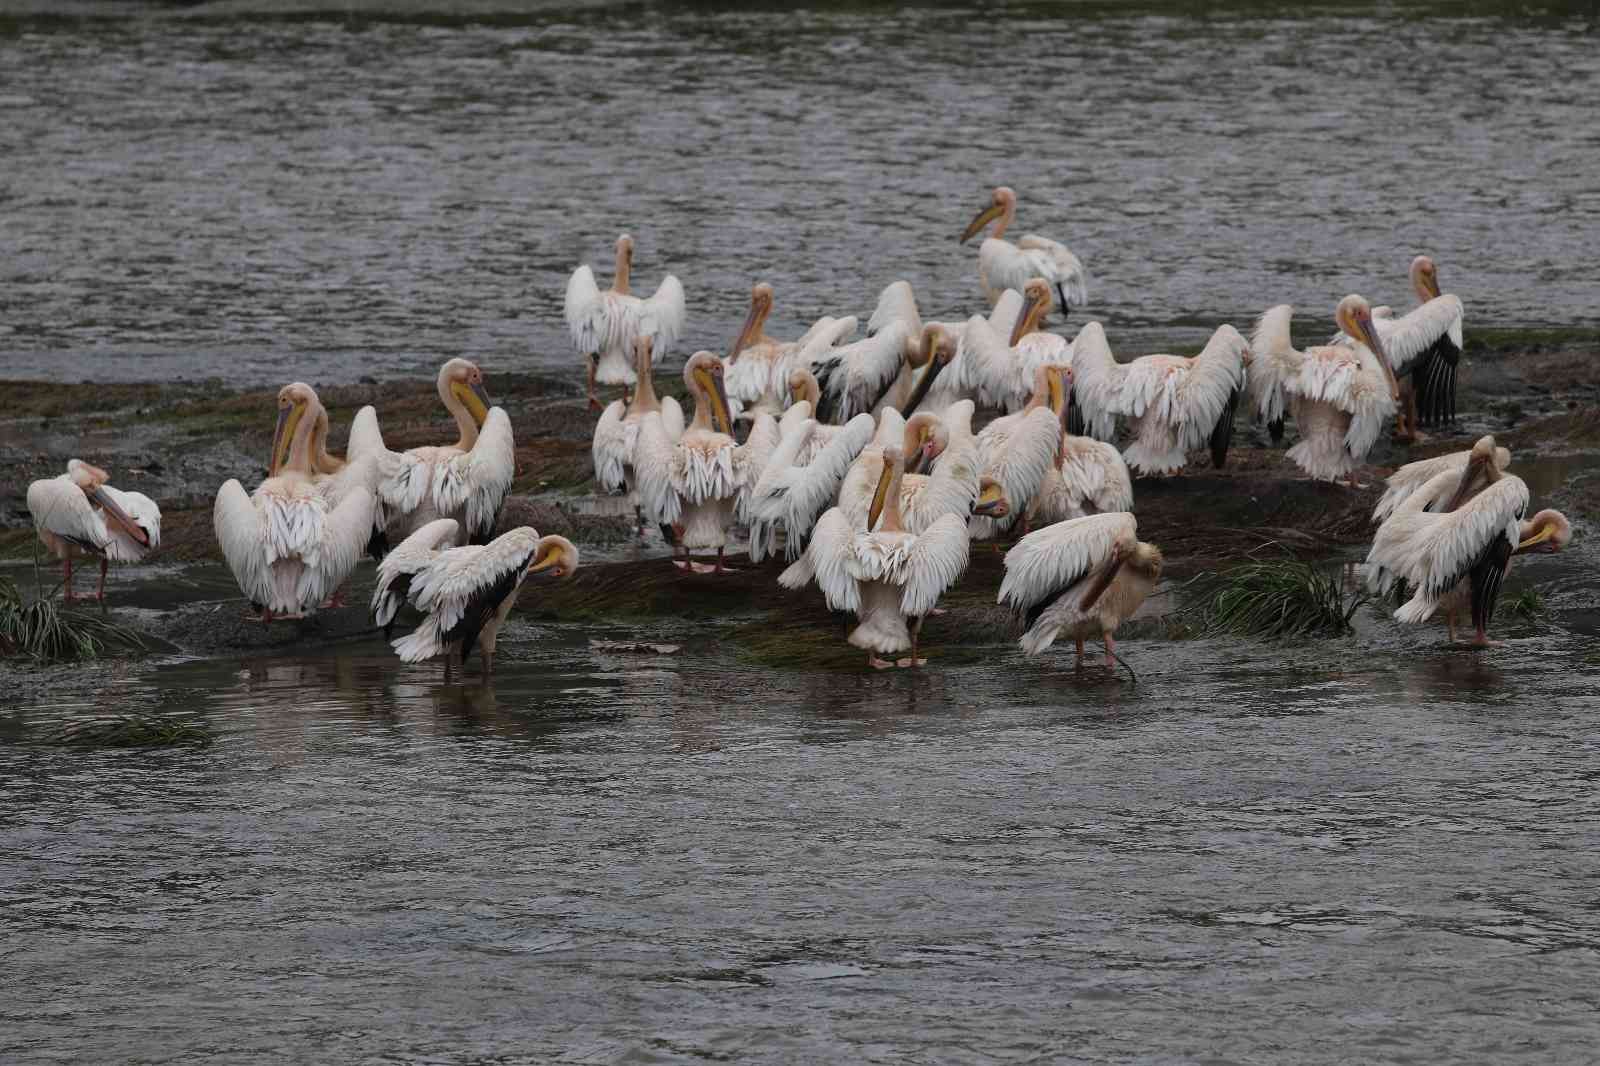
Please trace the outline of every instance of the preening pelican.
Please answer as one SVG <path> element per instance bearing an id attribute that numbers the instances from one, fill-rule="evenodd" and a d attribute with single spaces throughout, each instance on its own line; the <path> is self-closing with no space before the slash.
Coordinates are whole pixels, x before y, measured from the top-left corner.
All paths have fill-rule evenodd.
<path id="1" fill-rule="evenodd" d="M 471 543 L 485 543 L 492 534 L 496 518 L 514 478 L 515 452 L 510 420 L 502 408 L 490 406 L 482 371 L 468 359 L 454 358 L 443 364 L 435 383 L 441 400 L 458 425 L 458 439 L 453 444 L 412 448 L 400 454 L 388 451 L 374 417 L 366 407 L 356 415 L 347 454 L 352 461 L 370 455 L 376 458 L 380 471 L 379 494 L 389 516 L 388 540 L 397 542 L 436 517 L 456 518 Z"/>
<path id="2" fill-rule="evenodd" d="M 829 332 L 801 348 L 792 358 L 792 363 L 809 370 L 818 382 L 819 396 L 812 415 L 824 423 L 842 424 L 859 414 L 881 409 L 892 390 L 906 378 L 905 368 L 925 366 L 941 343 L 942 329 L 932 324 L 919 333 L 913 332 L 908 322 L 895 319 L 867 338 L 838 346 Z"/>
<path id="3" fill-rule="evenodd" d="M 591 267 L 580 265 L 570 278 L 565 297 L 565 319 L 579 353 L 585 358 L 590 409 L 599 410 L 595 383 L 623 385 L 625 399 L 628 387 L 637 380 L 634 358 L 636 339 L 650 337 L 656 361 L 666 356 L 683 332 L 686 315 L 684 290 L 675 275 L 667 275 L 653 296 L 645 300 L 630 294 L 629 287 L 634 244 L 630 235 L 622 234 L 616 241 L 615 272 L 611 289 L 600 291 Z"/>
<path id="4" fill-rule="evenodd" d="M 861 451 L 847 473 L 838 495 L 838 505 L 852 529 L 871 529 L 868 520 L 875 491 L 881 480 L 885 453 L 898 449 L 907 466 L 918 472 L 929 468 L 943 454 L 951 440 L 945 421 L 930 413 L 923 412 L 906 419 L 891 408 L 879 413 L 876 431 L 870 444 Z M 902 496 L 900 517 L 906 519 L 906 502 Z"/>
<path id="5" fill-rule="evenodd" d="M 220 547 L 241 589 L 269 623 L 274 617 L 300 617 L 311 612 L 341 586 L 355 567 L 372 535 L 374 498 L 362 485 L 355 485 L 337 507 L 331 508 L 313 483 L 312 442 L 320 404 L 310 386 L 296 382 L 281 388 L 269 477 L 248 497 L 237 479 L 229 479 L 218 492 L 214 508 L 214 528 Z"/>
<path id="6" fill-rule="evenodd" d="M 943 415 L 951 405 L 962 400 L 986 402 L 986 358 L 994 344 L 1003 344 L 1003 339 L 1013 333 L 1024 309 L 1023 297 L 1018 291 L 1007 289 L 986 319 L 983 315 L 973 315 L 955 331 L 940 329 L 940 338 L 932 355 L 916 373 L 901 411 L 908 416 L 923 411 Z M 973 341 L 970 334 L 984 324 L 998 339 Z"/>
<path id="7" fill-rule="evenodd" d="M 1457 613 L 1469 609 L 1475 629 L 1474 645 L 1488 645 L 1487 629 L 1512 555 L 1523 552 L 1557 552 L 1571 541 L 1571 524 L 1558 510 L 1539 511 L 1530 522 L 1521 520 L 1529 501 L 1528 487 L 1520 478 L 1498 470 L 1492 437 L 1477 441 L 1463 470 L 1443 470 L 1403 501 L 1379 528 L 1367 560 L 1367 580 L 1375 592 L 1385 592 L 1400 578 L 1415 592 L 1393 615 L 1407 624 L 1424 621 L 1443 608 L 1452 642 L 1455 638 Z M 1430 513 L 1422 509 L 1453 483 L 1455 488 L 1442 513 Z"/>
<path id="8" fill-rule="evenodd" d="M 1400 410 L 1397 414 L 1396 436 L 1411 443 L 1418 439 L 1417 424 L 1428 426 L 1455 421 L 1456 377 L 1463 346 L 1463 308 L 1458 296 L 1441 294 L 1434 260 L 1421 254 L 1412 261 L 1408 275 L 1419 305 L 1398 319 L 1388 308 L 1374 308 L 1373 323 L 1390 365 L 1400 382 Z M 1347 334 L 1340 332 L 1331 343 L 1340 344 L 1353 343 Z"/>
<path id="9" fill-rule="evenodd" d="M 1067 392 L 1072 386 L 1072 371 L 1059 366 L 1042 366 L 1036 369 L 1034 394 L 1024 411 L 994 419 L 977 434 L 980 477 L 991 479 L 1002 488 L 1005 504 L 1002 514 L 992 515 L 993 507 L 972 518 L 969 530 L 974 540 L 991 540 L 1027 513 L 1030 503 L 1043 486 L 1047 473 L 1055 466 L 1061 444 Z"/>
<path id="10" fill-rule="evenodd" d="M 144 494 L 118 490 L 108 484 L 109 475 L 102 469 L 75 458 L 68 461 L 66 473 L 53 478 L 31 482 L 25 497 L 41 543 L 64 564 L 64 599 L 69 602 L 75 599 L 72 582 L 72 559 L 79 554 L 97 555 L 101 558 L 100 573 L 95 599 L 103 601 L 108 561 L 139 562 L 159 547 L 161 514 L 157 505 Z"/>
<path id="11" fill-rule="evenodd" d="M 1023 295 L 1024 306 L 1007 338 L 980 318 L 972 319 L 963 333 L 962 350 L 969 361 L 968 376 L 978 382 L 980 402 L 1015 413 L 1027 404 L 1034 391 L 1036 370 L 1046 366 L 1071 367 L 1074 347 L 1065 337 L 1040 331 L 1043 315 L 1051 305 L 1050 288 L 1042 279 L 1034 278 L 1026 284 Z"/>
<path id="12" fill-rule="evenodd" d="M 752 561 L 760 561 L 773 550 L 777 525 L 785 528 L 788 556 L 797 557 L 817 518 L 834 500 L 849 468 L 874 435 L 874 419 L 867 413 L 858 414 L 845 426 L 823 426 L 810 416 L 816 383 L 809 371 L 797 369 L 790 373 L 791 387 L 800 398 L 786 411 L 780 427 L 780 438 L 757 481 L 749 504 L 750 550 Z"/>
<path id="13" fill-rule="evenodd" d="M 1475 451 L 1470 449 L 1446 454 L 1430 459 L 1405 464 L 1387 478 L 1385 491 L 1374 511 L 1372 522 L 1379 524 L 1388 519 L 1400 505 L 1442 473 L 1449 472 L 1459 475 L 1465 470 Z M 1504 472 L 1511 462 L 1511 454 L 1507 448 L 1496 446 L 1493 436 L 1485 436 L 1475 443 L 1475 448 L 1483 448 L 1492 452 L 1494 469 Z M 1450 486 L 1442 495 L 1436 487 L 1435 495 L 1425 498 L 1421 510 L 1436 512 L 1454 491 L 1456 485 L 1446 482 Z"/>
<path id="14" fill-rule="evenodd" d="M 1291 307 L 1283 304 L 1270 309 L 1261 317 L 1251 342 L 1254 358 L 1249 369 L 1249 389 L 1260 418 L 1269 423 L 1282 417 L 1286 399 L 1292 409 L 1301 439 L 1286 454 L 1311 477 L 1329 481 L 1347 475 L 1354 486 L 1354 472 L 1376 441 L 1382 427 L 1395 411 L 1399 388 L 1375 327 L 1368 302 L 1359 296 L 1350 295 L 1341 300 L 1336 311 L 1337 322 L 1347 335 L 1362 342 L 1351 346 L 1320 346 L 1301 352 L 1293 348 L 1290 337 Z"/>
<path id="15" fill-rule="evenodd" d="M 808 346 L 814 344 L 831 344 L 854 333 L 858 321 L 852 316 L 840 319 L 825 317 L 819 320 L 796 341 L 782 342 L 765 335 L 764 326 L 773 309 L 774 297 L 772 285 L 762 282 L 752 287 L 750 311 L 725 360 L 725 389 L 733 402 L 735 418 L 747 419 L 763 412 L 776 418 L 783 412 L 789 358 Z"/>
<path id="16" fill-rule="evenodd" d="M 647 413 L 640 424 L 634 457 L 640 499 L 647 518 L 659 524 L 673 527 L 677 545 L 684 549 L 684 558 L 676 564 L 687 570 L 723 572 L 725 547 L 736 504 L 742 494 L 754 490 L 766 460 L 778 441 L 777 422 L 763 412 L 758 414 L 747 444 L 736 445 L 732 436 L 732 421 L 724 383 L 725 367 L 712 353 L 704 351 L 693 354 L 684 367 L 684 381 L 695 401 L 694 418 L 675 444 L 669 439 L 661 413 Z M 697 549 L 717 549 L 715 567 L 694 564 L 691 554 Z"/>
<path id="17" fill-rule="evenodd" d="M 447 677 L 453 660 L 464 662 L 475 646 L 480 650 L 484 677 L 492 673 L 497 633 L 516 601 L 522 584 L 529 577 L 568 578 L 579 566 L 578 549 L 566 538 L 554 535 L 541 537 L 531 527 L 518 527 L 485 544 L 445 548 L 411 576 L 408 591 L 410 601 L 426 615 L 416 631 L 391 643 L 403 661 L 417 662 L 444 654 Z"/>
<path id="18" fill-rule="evenodd" d="M 381 448 L 381 436 L 378 432 L 375 409 L 369 405 L 360 409 L 352 423 L 350 434 L 352 445 L 347 444 L 347 455 L 355 454 L 360 457 L 350 461 L 330 454 L 326 446 L 329 429 L 329 416 L 320 401 L 316 404 L 316 421 L 312 441 L 312 483 L 331 509 L 339 505 L 359 486 L 374 497 L 373 528 L 365 552 L 375 559 L 381 559 L 388 550 L 387 534 L 388 514 L 379 492 L 383 474 L 375 448 L 369 446 L 362 455 L 363 442 L 376 441 Z M 339 605 L 341 599 L 336 591 L 333 605 Z"/>
<path id="19" fill-rule="evenodd" d="M 645 522 L 637 487 L 634 458 L 639 426 L 646 414 L 660 412 L 667 442 L 675 444 L 684 432 L 684 416 L 678 401 L 670 396 L 657 399 L 650 370 L 652 363 L 652 339 L 640 336 L 635 342 L 637 386 L 628 402 L 613 401 L 603 413 L 594 430 L 592 448 L 596 479 L 603 491 L 614 492 L 625 489 L 634 509 L 640 535 L 644 534 Z"/>
<path id="20" fill-rule="evenodd" d="M 1114 634 L 1121 623 L 1134 614 L 1158 582 L 1164 560 L 1156 546 L 1138 540 L 1136 518 L 1130 513 L 1104 513 L 1063 522 L 1029 533 L 1005 555 L 1006 572 L 997 599 L 1021 612 L 1028 628 L 1019 642 L 1026 655 L 1040 655 L 1062 634 L 1075 639 L 1078 669 L 1083 667 L 1085 639 L 1103 637 L 1108 671 L 1115 668 Z"/>
<path id="21" fill-rule="evenodd" d="M 413 577 L 432 563 L 443 550 L 457 545 L 460 531 L 459 523 L 452 519 L 437 519 L 424 525 L 389 552 L 377 567 L 377 580 L 371 603 L 371 611 L 374 621 L 383 628 L 386 640 L 391 636 L 397 613 L 409 598 Z"/>
<path id="22" fill-rule="evenodd" d="M 993 222 L 994 228 L 981 244 L 979 251 L 979 277 L 985 297 L 994 305 L 1005 289 L 1022 289 L 1029 279 L 1040 277 L 1057 289 L 1064 319 L 1074 306 L 1082 307 L 1087 303 L 1088 275 L 1079 259 L 1061 243 L 1033 234 L 1024 235 L 1015 245 L 1001 238 L 1016 216 L 1016 193 L 1003 185 L 993 190 L 991 204 L 977 214 L 960 237 L 963 244 Z"/>
<path id="23" fill-rule="evenodd" d="M 869 664 L 875 668 L 922 666 L 927 662 L 917 656 L 921 621 L 965 570 L 968 559 L 968 539 L 962 518 L 946 514 L 920 535 L 905 531 L 900 514 L 900 483 L 905 463 L 901 451 L 892 447 L 882 453 L 882 467 L 865 528 L 852 527 L 841 508 L 830 509 L 818 521 L 804 559 L 785 571 L 778 580 L 787 588 L 799 588 L 815 578 L 830 608 L 855 612 L 860 622 L 848 637 L 849 644 L 867 650 Z M 909 649 L 909 657 L 890 662 L 880 656 L 894 656 Z"/>
<path id="24" fill-rule="evenodd" d="M 1090 514 L 1134 510 L 1134 498 L 1128 467 L 1114 445 L 1084 437 L 1067 434 L 1063 436 L 1057 461 L 1048 471 L 1027 512 L 1028 527 L 1037 528 Z"/>

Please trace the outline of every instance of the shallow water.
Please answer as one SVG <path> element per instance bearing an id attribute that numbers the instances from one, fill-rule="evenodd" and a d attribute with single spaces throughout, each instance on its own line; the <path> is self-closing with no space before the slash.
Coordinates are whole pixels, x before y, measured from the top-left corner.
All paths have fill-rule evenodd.
<path id="1" fill-rule="evenodd" d="M 1486 4 L 1456 17 L 1407 18 L 1388 5 L 1215 4 L 1206 18 L 1167 4 L 746 11 L 482 4 L 329 5 L 240 2 L 191 6 L 84 5 L 93 18 L 0 15 L 0 140 L 8 178 L 0 190 L 0 374 L 110 379 L 222 378 L 230 382 L 349 381 L 366 374 L 427 373 L 445 357 L 468 353 L 491 367 L 576 366 L 559 317 L 566 276 L 579 260 L 606 266 L 618 231 L 637 235 L 636 288 L 651 289 L 668 269 L 684 278 L 691 307 L 685 351 L 730 343 L 756 278 L 777 286 L 774 333 L 791 335 L 820 313 L 867 313 L 880 286 L 906 276 L 938 317 L 976 310 L 975 251 L 954 239 L 997 182 L 1020 191 L 1020 225 L 1067 241 L 1095 274 L 1092 309 L 1120 348 L 1196 339 L 1221 319 L 1242 325 L 1272 302 L 1293 301 L 1319 336 L 1338 296 L 1352 289 L 1404 307 L 1409 256 L 1427 249 L 1477 324 L 1599 324 L 1600 271 L 1579 220 L 1599 211 L 1600 138 L 1587 105 L 1600 68 L 1591 12 L 1579 4 L 1504 18 Z"/>

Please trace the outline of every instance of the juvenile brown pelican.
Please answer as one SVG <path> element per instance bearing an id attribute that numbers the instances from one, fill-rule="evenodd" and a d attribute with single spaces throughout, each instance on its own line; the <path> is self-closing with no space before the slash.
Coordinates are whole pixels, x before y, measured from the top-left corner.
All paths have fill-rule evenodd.
<path id="1" fill-rule="evenodd" d="M 588 401 L 592 410 L 599 410 L 595 384 L 622 385 L 625 399 L 628 387 L 638 379 L 634 359 L 636 340 L 647 336 L 652 342 L 655 360 L 665 357 L 682 334 L 686 318 L 684 290 L 676 276 L 667 274 L 654 295 L 647 300 L 631 295 L 629 288 L 634 242 L 626 233 L 617 238 L 614 280 L 609 290 L 600 290 L 590 266 L 582 265 L 573 272 L 566 291 L 564 315 L 575 345 L 587 366 Z"/>
<path id="2" fill-rule="evenodd" d="M 73 557 L 84 554 L 100 556 L 100 579 L 94 599 L 103 600 L 108 561 L 139 562 L 159 547 L 161 515 L 156 503 L 141 493 L 118 490 L 108 484 L 109 475 L 102 469 L 75 458 L 68 461 L 66 473 L 53 478 L 31 482 L 25 497 L 41 543 L 64 564 L 64 599 L 69 602 L 75 598 L 72 581 Z"/>
<path id="3" fill-rule="evenodd" d="M 977 214 L 960 237 L 963 244 L 993 222 L 994 229 L 981 243 L 979 251 L 979 277 L 985 297 L 994 305 L 1005 289 L 1022 289 L 1030 278 L 1041 277 L 1057 289 L 1064 318 L 1074 306 L 1081 307 L 1087 303 L 1088 275 L 1079 259 L 1060 242 L 1033 234 L 1024 235 L 1015 245 L 1001 238 L 1016 216 L 1016 193 L 1003 185 L 993 190 L 990 204 Z"/>

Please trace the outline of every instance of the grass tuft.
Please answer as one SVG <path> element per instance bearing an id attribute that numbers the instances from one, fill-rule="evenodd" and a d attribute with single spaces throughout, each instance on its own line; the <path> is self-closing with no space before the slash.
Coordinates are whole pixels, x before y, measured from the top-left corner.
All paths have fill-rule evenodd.
<path id="1" fill-rule="evenodd" d="M 50 601 L 24 602 L 16 584 L 8 578 L 0 578 L 0 657 L 25 657 L 43 661 L 60 661 L 98 658 L 112 650 L 141 650 L 145 643 L 135 630 L 83 612 L 59 608 Z"/>
<path id="2" fill-rule="evenodd" d="M 1315 636 L 1339 636 L 1352 631 L 1350 619 L 1367 598 L 1363 592 L 1346 593 L 1339 572 L 1297 562 L 1274 562 L 1243 565 L 1196 581 L 1190 603 L 1178 613 L 1205 634 L 1229 633 L 1275 639 Z"/>
<path id="3" fill-rule="evenodd" d="M 202 725 L 147 713 L 135 712 L 107 718 L 99 718 L 68 724 L 45 738 L 47 743 L 66 746 L 121 748 L 210 744 L 213 739 L 209 729 Z"/>
<path id="4" fill-rule="evenodd" d="M 1507 608 L 1511 613 L 1524 618 L 1532 618 L 1542 613 L 1545 609 L 1545 599 L 1537 589 L 1527 588 L 1510 600 L 1507 604 Z"/>

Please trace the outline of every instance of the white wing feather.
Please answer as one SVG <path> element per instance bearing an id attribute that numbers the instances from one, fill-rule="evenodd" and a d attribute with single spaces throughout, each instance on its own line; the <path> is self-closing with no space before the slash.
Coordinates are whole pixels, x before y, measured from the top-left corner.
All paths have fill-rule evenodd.
<path id="1" fill-rule="evenodd" d="M 1102 440 L 1109 440 L 1115 434 L 1117 414 L 1122 410 L 1122 392 L 1129 368 L 1117 362 L 1109 347 L 1103 327 L 1098 321 L 1090 321 L 1084 325 L 1073 342 L 1072 364 L 1074 373 L 1073 393 L 1074 401 L 1082 412 L 1089 435 Z"/>
<path id="2" fill-rule="evenodd" d="M 625 403 L 620 399 L 611 402 L 603 412 L 595 427 L 591 446 L 596 480 L 604 492 L 617 492 L 626 485 L 625 468 L 631 464 L 633 445 L 639 423 L 624 423 Z"/>
<path id="3" fill-rule="evenodd" d="M 686 303 L 684 289 L 675 275 L 667 275 L 650 298 L 643 301 L 639 314 L 638 333 L 652 337 L 652 364 L 657 363 L 671 351 L 683 334 L 686 320 Z"/>
<path id="4" fill-rule="evenodd" d="M 1247 380 L 1252 409 L 1263 421 L 1274 422 L 1284 418 L 1286 407 L 1286 384 L 1300 375 L 1305 355 L 1293 347 L 1291 337 L 1292 305 L 1278 305 L 1265 311 L 1258 321 L 1250 342 L 1253 358 L 1247 374 Z"/>
<path id="5" fill-rule="evenodd" d="M 120 490 L 104 484 L 100 491 L 120 507 L 147 535 L 148 545 L 141 545 L 118 526 L 110 523 L 105 524 L 108 539 L 104 551 L 109 560 L 119 562 L 139 562 L 160 546 L 160 531 L 161 513 L 156 503 L 145 495 L 137 492 Z"/>
<path id="6" fill-rule="evenodd" d="M 102 517 L 93 508 L 82 490 L 66 474 L 32 482 L 27 490 L 27 506 L 37 526 L 61 537 L 88 544 L 94 552 L 102 550 L 110 537 Z"/>
<path id="7" fill-rule="evenodd" d="M 394 618 L 404 600 L 397 594 L 391 595 L 391 588 L 396 580 L 403 575 L 415 575 L 432 563 L 441 548 L 449 547 L 459 538 L 460 526 L 454 519 L 442 518 L 426 523 L 391 550 L 377 566 L 377 581 L 371 601 L 371 609 L 375 622 L 381 626 L 388 625 Z"/>
<path id="8" fill-rule="evenodd" d="M 682 502 L 672 480 L 672 461 L 676 441 L 668 436 L 662 413 L 650 411 L 640 422 L 633 455 L 636 483 L 643 513 L 648 520 L 656 524 L 669 525 L 678 523 L 681 517 Z"/>
<path id="9" fill-rule="evenodd" d="M 969 539 L 964 518 L 954 515 L 944 515 L 917 537 L 903 570 L 901 608 L 907 616 L 920 617 L 930 612 L 942 594 L 960 578 L 968 563 Z"/>
<path id="10" fill-rule="evenodd" d="M 601 292 L 590 266 L 582 265 L 573 272 L 566 290 L 564 305 L 564 317 L 575 346 L 581 354 L 599 352 L 607 346 L 607 321 Z"/>
<path id="11" fill-rule="evenodd" d="M 817 521 L 804 557 L 780 575 L 780 584 L 791 589 L 802 587 L 807 581 L 815 579 L 829 607 L 834 610 L 857 611 L 860 606 L 859 586 L 849 570 L 853 554 L 854 533 L 841 509 L 831 508 Z"/>
<path id="12" fill-rule="evenodd" d="M 910 282 L 899 280 L 882 289 L 875 309 L 868 320 L 867 331 L 869 336 L 874 335 L 893 322 L 904 322 L 913 336 L 921 336 L 922 323 Z"/>
<path id="13" fill-rule="evenodd" d="M 1137 524 L 1133 514 L 1108 513 L 1082 517 L 1036 530 L 1020 540 L 1007 554 L 1004 561 L 1006 572 L 996 601 L 1023 611 L 1058 594 L 1109 561 L 1113 546 L 1120 537 L 1137 535 Z"/>
<path id="14" fill-rule="evenodd" d="M 237 479 L 229 479 L 219 490 L 215 500 L 213 516 L 215 533 L 225 559 L 240 589 L 253 602 L 265 604 L 270 595 L 265 582 L 266 562 L 262 516 L 252 498 L 248 496 Z"/>

